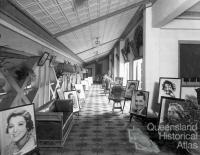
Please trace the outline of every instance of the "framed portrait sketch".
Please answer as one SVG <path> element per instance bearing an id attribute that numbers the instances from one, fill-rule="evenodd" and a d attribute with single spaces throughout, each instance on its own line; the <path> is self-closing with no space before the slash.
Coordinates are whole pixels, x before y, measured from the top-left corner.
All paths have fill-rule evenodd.
<path id="1" fill-rule="evenodd" d="M 180 113 L 178 114 L 184 113 L 184 108 L 185 100 L 183 99 L 178 98 L 166 97 L 162 96 L 161 99 L 161 105 L 159 115 L 159 124 L 166 124 L 171 122 L 168 122 L 173 120 L 173 114 L 175 114 L 175 112 Z"/>
<path id="2" fill-rule="evenodd" d="M 72 99 L 73 101 L 73 112 L 79 112 L 80 108 L 78 99 L 77 92 L 75 91 L 70 91 L 68 92 L 64 92 L 65 99 Z"/>
<path id="3" fill-rule="evenodd" d="M 0 130 L 0 144 L 1 148 L 0 150 L 0 154 L 5 155 L 11 155 L 17 154 L 24 155 L 28 153 L 30 153 L 36 150 L 37 146 L 37 138 L 36 133 L 35 118 L 34 105 L 32 104 L 28 104 L 30 105 L 27 105 L 16 107 L 9 109 L 1 111 L 0 112 L 0 125 L 1 123 Z M 18 147 L 19 142 L 22 146 L 23 147 Z"/>
<path id="4" fill-rule="evenodd" d="M 172 78 L 160 77 L 159 82 L 159 91 L 158 102 L 159 104 L 161 100 L 161 96 L 171 97 L 176 98 L 180 98 L 181 92 L 181 79 L 179 78 Z"/>
<path id="5" fill-rule="evenodd" d="M 85 93 L 83 89 L 83 85 L 81 84 L 75 84 L 75 88 L 77 92 L 78 98 L 79 99 L 85 99 Z"/>
<path id="6" fill-rule="evenodd" d="M 182 129 L 182 128 L 177 129 L 172 127 L 177 126 L 190 125 L 194 126 L 191 128 L 196 129 L 194 128 L 199 129 L 195 127 L 196 123 L 195 123 L 193 115 L 193 110 L 192 112 L 190 102 L 185 101 L 184 99 L 168 97 L 163 97 L 162 95 L 161 100 L 161 106 L 159 116 L 159 133 L 164 133 L 162 132 L 170 133 L 172 132 L 176 134 L 182 134 L 184 133 Z M 187 134 L 190 134 L 197 131 L 186 130 Z M 164 136 L 163 138 L 165 138 Z"/>
<path id="7" fill-rule="evenodd" d="M 123 85 L 123 77 L 115 77 L 115 84 L 118 84 Z"/>
<path id="8" fill-rule="evenodd" d="M 139 115 L 142 116 L 147 116 L 148 101 L 149 99 L 149 92 L 145 91 L 137 90 L 133 92 L 131 104 L 130 109 L 130 113 L 133 114 Z"/>
<path id="9" fill-rule="evenodd" d="M 138 90 L 139 82 L 138 80 L 127 80 L 126 88 L 125 93 L 125 98 L 127 98 L 131 99 L 132 95 L 134 90 Z"/>

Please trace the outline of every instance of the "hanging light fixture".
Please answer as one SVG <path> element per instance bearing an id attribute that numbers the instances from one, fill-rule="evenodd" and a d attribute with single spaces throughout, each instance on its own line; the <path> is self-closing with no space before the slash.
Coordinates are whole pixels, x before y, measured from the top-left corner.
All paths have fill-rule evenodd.
<path id="1" fill-rule="evenodd" d="M 96 37 L 95 44 L 97 50 L 95 54 L 96 56 L 97 61 L 98 60 L 99 50 L 100 43 L 99 38 L 100 37 Z"/>

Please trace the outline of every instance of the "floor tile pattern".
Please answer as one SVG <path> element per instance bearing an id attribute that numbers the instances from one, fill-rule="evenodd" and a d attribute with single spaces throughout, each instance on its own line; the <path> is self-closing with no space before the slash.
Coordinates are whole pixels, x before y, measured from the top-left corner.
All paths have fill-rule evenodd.
<path id="1" fill-rule="evenodd" d="M 126 103 L 123 115 L 120 110 L 117 109 L 112 112 L 112 101 L 108 104 L 108 97 L 104 94 L 103 90 L 100 85 L 92 85 L 90 89 L 86 93 L 86 98 L 85 103 L 82 103 L 82 108 L 78 116 L 74 114 L 74 124 L 72 129 L 65 143 L 64 148 L 50 149 L 41 149 L 41 155 L 142 155 L 147 153 L 136 151 L 133 144 L 129 143 L 127 128 L 131 127 L 129 123 L 128 124 L 129 118 L 129 109 L 130 103 Z M 169 155 L 169 153 L 162 153 L 162 155 Z M 132 121 L 132 124 L 137 123 L 137 121 Z"/>

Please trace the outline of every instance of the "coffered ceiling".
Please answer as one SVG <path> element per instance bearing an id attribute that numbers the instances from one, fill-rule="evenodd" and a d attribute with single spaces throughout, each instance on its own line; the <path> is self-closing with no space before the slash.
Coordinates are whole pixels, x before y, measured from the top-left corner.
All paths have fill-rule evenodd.
<path id="1" fill-rule="evenodd" d="M 113 46 L 120 38 L 120 37 L 133 17 L 136 13 L 139 7 L 145 4 L 151 2 L 148 0 L 8 0 L 27 15 L 50 34 L 53 37 L 59 41 L 68 48 L 76 55 L 81 58 L 85 63 L 103 56 L 109 53 Z"/>

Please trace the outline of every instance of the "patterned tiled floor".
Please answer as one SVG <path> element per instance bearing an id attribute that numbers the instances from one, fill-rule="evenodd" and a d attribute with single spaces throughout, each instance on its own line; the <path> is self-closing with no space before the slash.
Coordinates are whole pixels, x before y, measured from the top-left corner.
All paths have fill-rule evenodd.
<path id="1" fill-rule="evenodd" d="M 128 127 L 129 115 L 128 111 L 129 109 L 129 105 L 127 102 L 125 108 L 123 115 L 117 108 L 113 114 L 112 109 L 112 102 L 108 103 L 108 100 L 100 86 L 102 85 L 93 85 L 87 93 L 86 102 L 82 104 L 82 108 L 79 116 L 74 115 L 74 124 L 72 129 L 65 143 L 64 148 L 60 149 L 41 149 L 41 155 L 134 155 L 132 154 L 138 155 L 142 155 L 147 153 L 136 151 L 133 144 L 129 143 L 127 128 L 131 128 L 130 123 Z M 161 153 L 164 155 L 168 155 L 168 153 Z M 132 121 L 132 124 L 138 122 Z"/>

